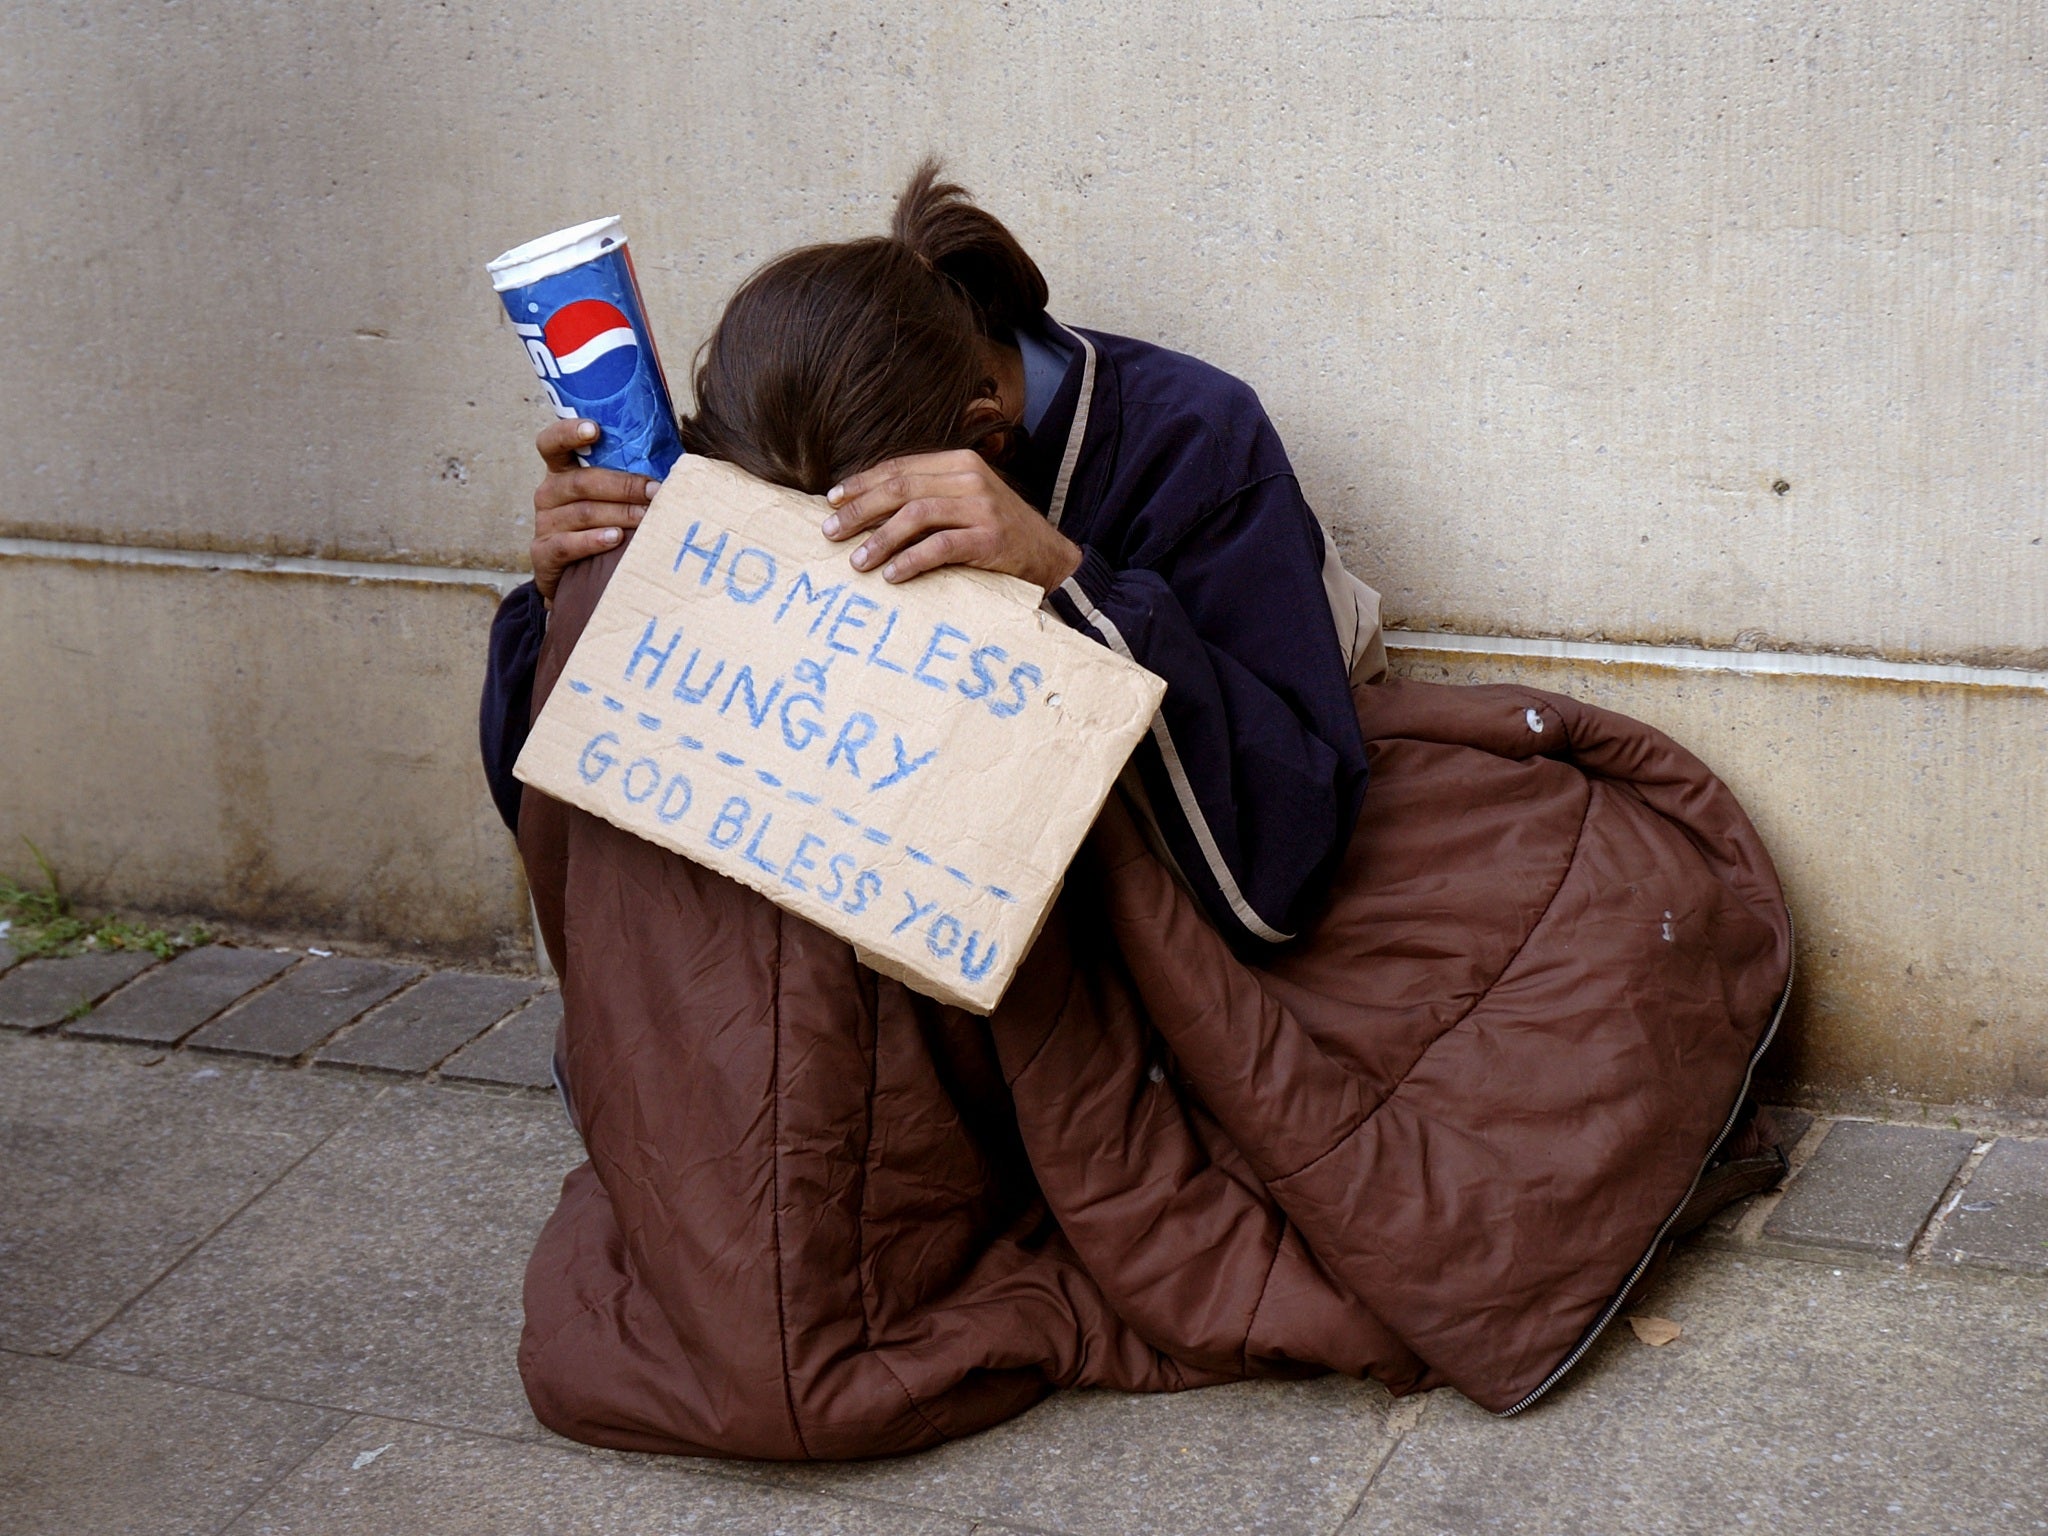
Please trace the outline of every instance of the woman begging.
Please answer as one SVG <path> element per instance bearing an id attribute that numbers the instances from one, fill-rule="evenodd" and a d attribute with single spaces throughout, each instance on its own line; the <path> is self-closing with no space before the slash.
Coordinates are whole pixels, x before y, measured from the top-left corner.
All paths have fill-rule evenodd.
<path id="1" fill-rule="evenodd" d="M 1304 498 L 1278 435 L 1250 387 L 1210 366 L 1151 344 L 1065 328 L 1046 314 L 1047 282 L 1009 230 L 924 165 L 902 195 L 892 237 L 799 249 L 770 263 L 737 292 L 707 346 L 696 380 L 697 410 L 680 423 L 685 447 L 827 499 L 826 535 L 855 544 L 850 563 L 901 582 L 948 563 L 1001 572 L 1038 584 L 1064 622 L 1132 658 L 1168 683 L 1167 700 L 1135 759 L 1153 837 L 1222 933 L 1249 946 L 1284 944 L 1306 927 L 1357 818 L 1368 770 L 1349 691 L 1353 676 L 1382 669 L 1377 594 L 1348 578 Z M 539 438 L 549 472 L 536 495 L 535 582 L 507 599 L 494 632 L 484 723 L 486 761 L 500 810 L 516 826 L 520 786 L 509 772 L 526 735 L 526 695 L 552 586 L 568 563 L 611 547 L 653 495 L 647 477 L 575 465 L 598 430 L 589 422 L 557 422 Z"/>
<path id="2" fill-rule="evenodd" d="M 1050 320 L 1043 277 L 1006 229 L 925 167 L 910 183 L 890 237 L 808 248 L 771 261 L 736 293 L 700 358 L 685 446 L 827 499 L 826 531 L 892 581 L 958 562 L 1032 580 L 1063 620 L 1167 679 L 1165 705 L 1000 1007 L 983 1021 L 863 968 L 849 946 L 721 876 L 516 783 L 508 771 L 653 489 L 642 479 L 573 466 L 581 423 L 544 432 L 535 584 L 510 598 L 495 627 L 483 735 L 494 791 L 517 836 L 565 997 L 565 1078 L 590 1161 L 572 1173 L 529 1263 L 520 1370 L 541 1421 L 576 1439 L 625 1448 L 795 1459 L 904 1452 L 988 1426 L 1062 1385 L 1158 1391 L 1241 1377 L 1341 1369 L 1404 1391 L 1444 1381 L 1502 1413 L 1532 1403 L 1582 1357 L 1675 1234 L 1782 1163 L 1724 1152 L 1789 978 L 1790 927 L 1769 858 L 1734 798 L 1697 760 L 1645 725 L 1536 690 L 1378 682 L 1376 603 L 1344 578 L 1250 389 L 1185 356 Z"/>

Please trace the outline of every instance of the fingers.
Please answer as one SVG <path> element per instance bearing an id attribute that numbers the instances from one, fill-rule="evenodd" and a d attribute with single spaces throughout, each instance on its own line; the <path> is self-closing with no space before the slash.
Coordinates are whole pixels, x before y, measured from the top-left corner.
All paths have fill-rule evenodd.
<path id="1" fill-rule="evenodd" d="M 882 568 L 883 578 L 892 583 L 900 583 L 945 565 L 981 565 L 989 555 L 992 542 L 985 530 L 948 527 L 931 532 L 908 545 Z"/>
<path id="2" fill-rule="evenodd" d="M 615 503 L 585 501 L 536 511 L 533 536 L 538 539 L 566 533 L 605 528 L 630 529 L 638 527 L 646 514 L 648 508 Z"/>
<path id="3" fill-rule="evenodd" d="M 1073 575 L 1083 561 L 1082 549 L 1029 511 L 1023 517 L 1008 517 L 991 497 L 912 501 L 877 529 L 851 555 L 851 563 L 861 571 L 877 570 L 890 583 L 901 583 L 945 565 L 963 565 L 1016 576 L 1049 591 Z"/>
<path id="4" fill-rule="evenodd" d="M 854 475 L 826 492 L 826 500 L 831 506 L 838 507 L 902 472 L 906 466 L 925 456 L 910 456 L 891 459 Z"/>
<path id="5" fill-rule="evenodd" d="M 537 512 L 579 501 L 644 507 L 662 483 L 640 474 L 597 467 L 575 467 L 551 473 L 543 479 L 534 497 Z"/>
<path id="6" fill-rule="evenodd" d="M 906 461 L 893 461 L 828 492 L 827 499 L 836 507 L 820 526 L 828 539 L 841 540 L 855 536 L 892 516 L 918 495 L 931 493 L 925 478 L 896 469 L 886 475 L 883 471 Z"/>
<path id="7" fill-rule="evenodd" d="M 977 482 L 989 472 L 983 459 L 970 449 L 896 457 L 850 477 L 826 493 L 826 500 L 837 512 L 826 521 L 828 537 L 847 537 L 917 496 L 934 493 L 923 482 L 942 477 L 966 483 Z"/>
<path id="8" fill-rule="evenodd" d="M 623 534 L 618 527 L 605 527 L 590 530 L 560 533 L 535 540 L 530 548 L 535 582 L 544 599 L 551 601 L 561 574 L 569 566 L 580 560 L 602 553 L 616 546 Z"/>
<path id="9" fill-rule="evenodd" d="M 574 419 L 552 421 L 536 435 L 536 446 L 548 470 L 556 472 L 575 469 L 578 465 L 577 455 L 588 450 L 598 439 L 600 430 L 595 422 Z"/>
<path id="10" fill-rule="evenodd" d="M 826 494 L 833 509 L 820 526 L 828 538 L 842 540 L 868 534 L 849 559 L 856 570 L 879 571 L 891 583 L 906 581 L 942 565 L 965 565 L 1008 573 L 1048 588 L 1065 579 L 1080 563 L 1080 548 L 1058 534 L 970 449 L 896 458 L 853 476 Z"/>
<path id="11" fill-rule="evenodd" d="M 536 448 L 549 472 L 535 492 L 535 536 L 529 549 L 536 587 L 551 602 L 562 571 L 568 566 L 617 546 L 625 531 L 638 525 L 661 482 L 644 475 L 579 464 L 578 455 L 589 451 L 602 435 L 598 424 L 585 420 L 556 420 L 536 434 Z"/>
<path id="12" fill-rule="evenodd" d="M 952 467 L 916 468 L 919 464 L 951 455 L 930 455 L 919 459 L 896 461 L 901 467 L 886 475 L 879 468 L 868 477 L 856 477 L 846 483 L 849 488 L 865 480 L 865 489 L 833 488 L 843 494 L 835 509 L 820 526 L 828 539 L 843 540 L 878 525 L 918 500 L 969 499 L 983 488 L 981 479 L 971 471 Z"/>
<path id="13" fill-rule="evenodd" d="M 976 521 L 971 506 L 958 500 L 934 498 L 910 501 L 881 523 L 851 555 L 851 562 L 857 570 L 872 570 L 882 566 L 904 549 L 938 530 L 973 526 Z"/>

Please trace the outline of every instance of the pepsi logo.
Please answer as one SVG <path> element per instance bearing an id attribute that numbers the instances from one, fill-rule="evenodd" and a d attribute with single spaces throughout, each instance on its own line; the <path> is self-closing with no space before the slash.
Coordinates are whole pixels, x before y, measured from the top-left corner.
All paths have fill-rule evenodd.
<path id="1" fill-rule="evenodd" d="M 587 400 L 605 399 L 622 391 L 638 371 L 639 345 L 629 319 L 619 308 L 601 299 L 587 298 L 572 302 L 551 315 L 542 328 L 546 346 L 560 369 L 564 386 L 575 397 Z"/>

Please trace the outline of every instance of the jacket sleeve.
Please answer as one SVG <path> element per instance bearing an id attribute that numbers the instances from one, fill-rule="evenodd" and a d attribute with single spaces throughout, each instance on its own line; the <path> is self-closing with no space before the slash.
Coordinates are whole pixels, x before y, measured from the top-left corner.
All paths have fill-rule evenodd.
<path id="1" fill-rule="evenodd" d="M 1065 622 L 1142 664 L 1168 683 L 1163 705 L 1136 759 L 1162 839 L 1218 929 L 1238 943 L 1279 944 L 1294 938 L 1311 920 L 1328 876 L 1342 859 L 1365 792 L 1366 757 L 1322 577 L 1323 537 L 1291 474 L 1276 474 L 1247 487 L 1223 503 L 1149 566 L 1116 570 L 1100 550 L 1084 546 L 1082 567 L 1048 599 Z"/>
<path id="2" fill-rule="evenodd" d="M 485 774 L 495 803 L 508 828 L 517 833 L 522 786 L 511 772 L 529 733 L 535 672 L 547 625 L 546 606 L 535 586 L 530 581 L 513 590 L 503 600 L 493 621 L 479 717 L 480 743 Z"/>

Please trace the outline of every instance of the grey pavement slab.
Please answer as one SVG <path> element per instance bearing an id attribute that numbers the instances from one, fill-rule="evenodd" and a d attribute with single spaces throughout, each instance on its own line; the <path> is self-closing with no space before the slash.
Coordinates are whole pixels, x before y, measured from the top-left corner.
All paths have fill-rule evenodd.
<path id="1" fill-rule="evenodd" d="M 267 990 L 200 1029 L 187 1043 L 195 1049 L 250 1055 L 277 1060 L 293 1060 L 318 1045 L 342 1027 L 423 974 L 420 967 L 362 959 L 310 957 Z"/>
<path id="2" fill-rule="evenodd" d="M 218 1530 L 349 1421 L 345 1414 L 160 1382 L 52 1361 L 0 1354 L 0 1529 L 12 1536 L 180 1536 Z"/>
<path id="3" fill-rule="evenodd" d="M 176 1044 L 236 1001 L 292 965 L 299 956 L 293 952 L 211 945 L 190 950 L 126 987 L 101 1007 L 66 1027 L 65 1033 L 83 1038 L 120 1040 L 168 1046 Z"/>
<path id="4" fill-rule="evenodd" d="M 1390 1448 L 1393 1401 L 1379 1386 L 1330 1377 L 1306 1382 L 1252 1382 L 1168 1395 L 1067 1392 L 984 1434 L 913 1457 L 874 1462 L 756 1469 L 781 1486 L 870 1498 L 1050 1531 L 1205 1536 L 1212 1532 L 1283 1533 L 1332 1531 L 1344 1518 Z"/>
<path id="5" fill-rule="evenodd" d="M 0 935 L 0 974 L 13 967 L 19 958 L 18 953 L 8 938 Z"/>
<path id="6" fill-rule="evenodd" d="M 314 1145 L 370 1102 L 375 1091 L 355 1082 L 309 1078 L 249 1064 L 175 1056 L 150 1059 L 129 1048 L 44 1037 L 0 1036 L 0 1342 L 0 1347 L 40 1353 L 67 1352 L 153 1282 Z"/>
<path id="7" fill-rule="evenodd" d="M 536 1234 L 555 1204 L 561 1179 L 584 1155 L 555 1105 L 411 1084 L 382 1088 L 372 1106 L 281 1179 L 86 1345 L 78 1359 L 228 1389 L 501 1433 L 539 1435 L 515 1372 L 523 1269 Z M 321 1085 L 370 1088 L 334 1074 L 285 1074 Z"/>
<path id="8" fill-rule="evenodd" d="M 2003 1138 L 1995 1142 L 1963 1187 L 1940 1235 L 1939 1251 L 1958 1263 L 2048 1275 L 2048 1142 Z M 2044 1409 L 2044 1425 L 2048 1425 L 2048 1409 Z"/>
<path id="9" fill-rule="evenodd" d="M 441 1068 L 441 1077 L 456 1081 L 545 1089 L 551 1086 L 550 1066 L 556 1029 L 561 1020 L 563 1007 L 559 991 L 549 991 L 462 1050 Z"/>
<path id="10" fill-rule="evenodd" d="M 230 1527 L 231 1536 L 386 1536 L 415 1532 L 451 1536 L 667 1536 L 673 1533 L 717 1533 L 721 1536 L 969 1536 L 970 1522 L 897 1507 L 836 1499 L 762 1486 L 671 1459 L 588 1451 L 563 1444 L 525 1445 L 409 1423 L 358 1418 Z"/>
<path id="11" fill-rule="evenodd" d="M 366 1015 L 318 1053 L 315 1063 L 408 1074 L 424 1073 L 504 1017 L 540 989 L 540 981 L 443 970 Z"/>
<path id="12" fill-rule="evenodd" d="M 1344 1536 L 1583 1536 L 1673 1536 L 1744 1531 L 1826 1536 L 2004 1536 L 2048 1530 L 2048 1436 L 2042 1433 L 2048 1378 L 2048 1300 L 2040 1281 L 1945 1270 L 1838 1267 L 1720 1251 L 1682 1253 L 1647 1308 L 1682 1324 L 1677 1342 L 1651 1349 L 1622 1328 L 1611 1330 L 1559 1391 L 1519 1418 L 1500 1421 L 1447 1392 L 1438 1393 L 1372 1484 Z"/>
<path id="13" fill-rule="evenodd" d="M 1795 1179 L 1763 1228 L 1764 1238 L 1789 1246 L 1851 1251 L 1903 1263 L 1949 1183 L 1977 1144 L 1971 1133 L 1909 1126 L 1838 1120 Z"/>
<path id="14" fill-rule="evenodd" d="M 61 1024 L 83 1008 L 87 1008 L 158 961 L 153 953 L 134 951 L 108 951 L 24 962 L 0 978 L 0 1025 L 10 1029 L 34 1031 Z"/>

